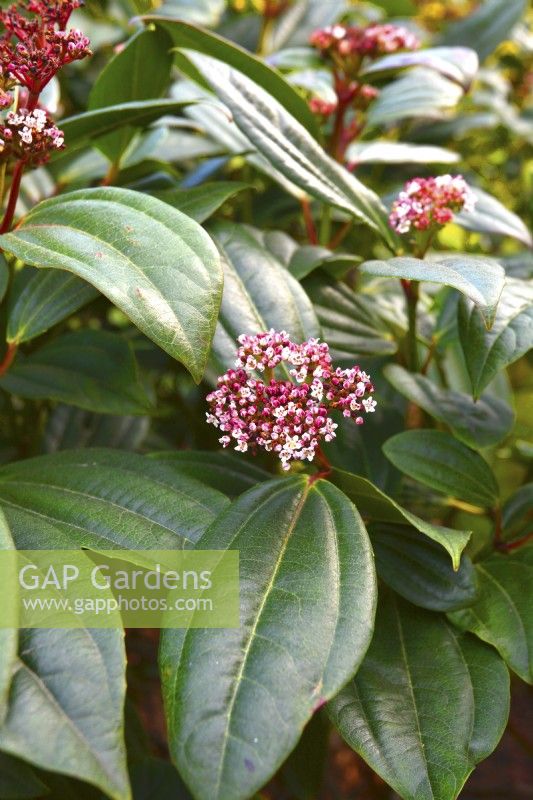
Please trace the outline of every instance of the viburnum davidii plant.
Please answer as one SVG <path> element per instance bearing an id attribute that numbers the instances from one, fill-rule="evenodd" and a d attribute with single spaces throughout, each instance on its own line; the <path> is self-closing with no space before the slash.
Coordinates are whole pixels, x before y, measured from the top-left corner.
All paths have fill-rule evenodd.
<path id="1" fill-rule="evenodd" d="M 523 2 L 371 3 L 275 0 L 137 2 L 21 0 L 0 13 L 0 798 L 269 800 L 451 800 L 481 796 L 484 787 L 507 800 L 524 797 L 516 775 L 530 735 L 523 716 L 532 675 L 533 499 L 532 393 L 533 261 L 530 230 L 531 63 Z M 179 620 L 129 615 L 132 586 L 105 584 L 103 606 L 86 594 L 71 603 L 66 584 L 75 585 L 72 552 L 101 580 L 111 566 L 143 577 L 154 554 L 164 554 L 150 574 L 157 604 L 170 602 L 168 555 L 204 566 Z M 34 575 L 30 587 L 4 568 L 16 555 Z M 53 600 L 31 626 L 44 575 Z M 61 572 L 38 569 L 35 551 L 51 553 Z M 238 573 L 238 592 L 228 573 L 206 568 L 231 562 Z M 227 605 L 208 613 L 221 592 Z"/>

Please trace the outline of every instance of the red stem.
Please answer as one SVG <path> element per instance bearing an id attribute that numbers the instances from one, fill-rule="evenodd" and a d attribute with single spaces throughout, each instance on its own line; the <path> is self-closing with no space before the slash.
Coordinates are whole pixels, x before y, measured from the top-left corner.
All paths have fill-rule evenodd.
<path id="1" fill-rule="evenodd" d="M 13 361 L 17 352 L 18 347 L 16 343 L 9 343 L 6 352 L 2 361 L 0 364 L 0 376 L 3 376 L 7 372 Z"/>
<path id="2" fill-rule="evenodd" d="M 20 189 L 20 186 L 25 164 L 24 160 L 20 160 L 16 164 L 14 168 L 7 207 L 4 215 L 0 229 L 0 234 L 4 234 L 10 230 L 12 224 Z"/>

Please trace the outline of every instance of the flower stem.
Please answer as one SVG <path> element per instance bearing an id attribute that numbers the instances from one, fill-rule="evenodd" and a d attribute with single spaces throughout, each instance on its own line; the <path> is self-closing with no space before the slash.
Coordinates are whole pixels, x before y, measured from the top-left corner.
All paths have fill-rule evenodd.
<path id="1" fill-rule="evenodd" d="M 417 307 L 419 296 L 419 282 L 401 279 L 401 284 L 406 298 L 408 321 L 408 331 L 407 335 L 408 353 L 408 363 L 410 371 L 415 372 L 419 371 L 418 347 L 417 342 Z"/>
<path id="2" fill-rule="evenodd" d="M 6 352 L 3 359 L 0 364 L 0 376 L 3 376 L 7 372 L 13 361 L 17 352 L 18 347 L 17 344 L 12 342 L 8 344 Z"/>
<path id="3" fill-rule="evenodd" d="M 13 220 L 20 189 L 20 186 L 25 164 L 24 160 L 20 160 L 16 164 L 14 168 L 10 190 L 7 207 L 0 227 L 0 234 L 4 234 L 10 230 Z"/>

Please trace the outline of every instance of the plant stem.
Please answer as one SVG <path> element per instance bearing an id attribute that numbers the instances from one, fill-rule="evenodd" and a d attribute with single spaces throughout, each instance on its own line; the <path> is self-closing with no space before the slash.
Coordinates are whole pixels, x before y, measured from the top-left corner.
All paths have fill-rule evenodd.
<path id="1" fill-rule="evenodd" d="M 3 376 L 7 372 L 13 361 L 17 352 L 18 347 L 16 343 L 9 343 L 6 352 L 2 361 L 0 364 L 0 376 Z"/>
<path id="2" fill-rule="evenodd" d="M 308 238 L 310 244 L 314 245 L 318 244 L 318 238 L 314 222 L 311 211 L 310 203 L 307 198 L 301 198 L 300 201 Z"/>
<path id="3" fill-rule="evenodd" d="M 263 14 L 257 47 L 257 54 L 263 56 L 268 52 L 268 44 L 271 30 L 275 19 L 267 14 Z"/>
<path id="4" fill-rule="evenodd" d="M 407 336 L 408 350 L 408 363 L 410 371 L 415 372 L 419 372 L 419 367 L 417 337 L 417 307 L 419 296 L 419 282 L 401 279 L 401 284 L 406 298 L 408 321 L 408 332 Z"/>
<path id="5" fill-rule="evenodd" d="M 110 164 L 109 168 L 101 183 L 102 186 L 108 186 L 113 184 L 116 180 L 119 174 L 120 168 L 118 163 L 115 162 Z"/>
<path id="6" fill-rule="evenodd" d="M 349 220 L 349 221 L 343 224 L 336 233 L 331 240 L 328 245 L 329 249 L 334 250 L 341 244 L 345 237 L 349 232 L 353 224 L 353 220 Z"/>
<path id="7" fill-rule="evenodd" d="M 10 230 L 13 220 L 20 189 L 20 186 L 25 164 L 25 163 L 22 159 L 16 163 L 13 173 L 9 196 L 7 207 L 0 228 L 0 234 L 4 234 Z"/>

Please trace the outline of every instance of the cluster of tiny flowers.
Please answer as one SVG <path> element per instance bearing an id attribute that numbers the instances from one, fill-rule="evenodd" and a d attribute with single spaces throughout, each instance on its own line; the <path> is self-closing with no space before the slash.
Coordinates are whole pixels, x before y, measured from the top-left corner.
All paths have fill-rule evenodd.
<path id="1" fill-rule="evenodd" d="M 16 83 L 26 87 L 32 96 L 36 97 L 63 66 L 74 61 L 79 60 L 90 54 L 88 38 L 77 29 L 66 30 L 66 26 L 73 10 L 82 4 L 78 0 L 19 0 L 18 4 L 12 6 L 0 12 L 0 24 L 5 29 L 0 39 L 0 65 L 4 89 L 9 88 Z"/>
<path id="2" fill-rule="evenodd" d="M 438 177 L 422 178 L 416 178 L 407 182 L 393 204 L 389 218 L 389 222 L 392 228 L 401 234 L 407 233 L 413 228 L 420 230 L 426 230 L 434 225 L 444 225 L 452 220 L 455 212 L 473 210 L 476 201 L 476 197 L 462 176 L 443 175 Z"/>
<path id="3" fill-rule="evenodd" d="M 352 26 L 346 26 L 337 24 L 317 30 L 313 33 L 310 40 L 311 44 L 322 52 L 341 60 L 355 56 L 375 58 L 380 55 L 393 53 L 399 50 L 414 50 L 420 46 L 420 42 L 414 34 L 405 28 L 389 24 L 372 24 L 366 27 Z"/>
<path id="4" fill-rule="evenodd" d="M 39 165 L 45 163 L 51 150 L 64 148 L 64 141 L 63 132 L 56 127 L 49 119 L 46 112 L 41 109 L 34 109 L 32 112 L 22 108 L 19 112 L 9 111 L 4 124 L 0 129 L 0 157 L 3 161 L 13 156 L 33 165 Z"/>
<path id="5" fill-rule="evenodd" d="M 210 409 L 206 419 L 224 434 L 218 441 L 226 448 L 233 442 L 236 450 L 256 452 L 258 448 L 277 453 L 285 470 L 289 469 L 291 461 L 312 461 L 321 441 L 331 441 L 335 436 L 336 425 L 328 414 L 331 409 L 339 409 L 358 424 L 364 423 L 360 412 L 373 412 L 376 404 L 370 396 L 375 390 L 368 376 L 357 367 L 345 370 L 332 368 L 328 344 L 312 339 L 296 345 L 285 331 L 277 332 L 272 329 L 266 333 L 241 336 L 236 365 L 219 378 L 217 389 L 208 395 L 207 399 Z M 274 369 L 283 364 L 287 365 L 292 380 L 278 380 L 272 376 Z M 265 380 L 253 376 L 266 372 Z"/>

